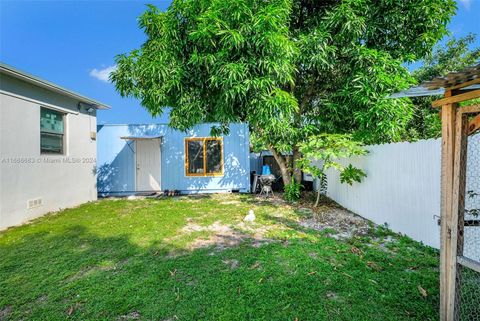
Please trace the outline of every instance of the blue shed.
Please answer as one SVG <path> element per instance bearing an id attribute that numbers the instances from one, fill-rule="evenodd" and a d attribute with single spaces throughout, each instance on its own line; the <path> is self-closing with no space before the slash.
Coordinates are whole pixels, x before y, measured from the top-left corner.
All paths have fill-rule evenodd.
<path id="1" fill-rule="evenodd" d="M 216 124 L 201 124 L 186 132 L 171 129 L 167 124 L 141 125 L 99 125 L 97 129 L 97 187 L 99 195 L 129 195 L 137 193 L 156 192 L 168 190 L 174 190 L 183 194 L 200 193 L 233 192 L 250 192 L 249 126 L 243 123 L 237 123 L 229 125 L 230 131 L 228 135 L 214 137 L 210 135 L 211 127 Z"/>

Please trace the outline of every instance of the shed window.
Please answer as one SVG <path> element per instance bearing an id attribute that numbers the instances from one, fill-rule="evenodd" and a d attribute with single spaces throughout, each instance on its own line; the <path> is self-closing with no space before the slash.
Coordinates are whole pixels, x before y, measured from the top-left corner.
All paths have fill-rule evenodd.
<path id="1" fill-rule="evenodd" d="M 187 138 L 185 141 L 185 149 L 186 155 L 185 159 L 186 175 L 189 176 L 214 176 L 223 175 L 223 143 L 221 138 Z"/>
<path id="2" fill-rule="evenodd" d="M 40 141 L 41 153 L 56 154 L 63 154 L 64 150 L 64 114 L 60 112 L 45 108 L 42 107 L 40 115 Z"/>

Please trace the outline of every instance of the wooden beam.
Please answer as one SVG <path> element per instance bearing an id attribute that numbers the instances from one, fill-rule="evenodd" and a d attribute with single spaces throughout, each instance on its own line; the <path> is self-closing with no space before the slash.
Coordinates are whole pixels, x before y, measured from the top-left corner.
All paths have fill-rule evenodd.
<path id="1" fill-rule="evenodd" d="M 468 135 L 472 135 L 475 132 L 480 129 L 480 115 L 477 115 L 476 117 L 469 122 L 468 129 Z"/>
<path id="2" fill-rule="evenodd" d="M 460 264 L 469 268 L 479 273 L 480 273 L 480 263 L 476 261 L 466 257 L 462 256 L 458 256 L 457 260 L 459 264 Z"/>
<path id="3" fill-rule="evenodd" d="M 440 321 L 449 321 L 449 303 L 451 292 L 450 288 L 451 273 L 449 261 L 451 256 L 451 235 L 452 205 L 453 184 L 454 176 L 454 157 L 455 135 L 456 112 L 457 104 L 447 104 L 442 106 L 442 152 L 441 195 L 441 214 L 440 265 Z M 451 97 L 452 91 L 445 91 L 445 98 Z"/>
<path id="4" fill-rule="evenodd" d="M 461 107 L 462 114 L 463 113 L 471 114 L 480 113 L 480 104 L 476 105 L 472 105 L 466 106 Z"/>
<path id="5" fill-rule="evenodd" d="M 468 100 L 478 98 L 480 97 L 480 89 L 475 90 L 471 91 L 465 93 L 454 95 L 432 102 L 432 106 L 435 107 L 439 107 L 448 104 L 452 104 L 457 103 Z"/>

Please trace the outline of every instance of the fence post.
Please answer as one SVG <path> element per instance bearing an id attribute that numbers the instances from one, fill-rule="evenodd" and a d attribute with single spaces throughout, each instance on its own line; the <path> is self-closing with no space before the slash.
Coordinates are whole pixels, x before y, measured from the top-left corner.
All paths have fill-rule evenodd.
<path id="1" fill-rule="evenodd" d="M 452 232 L 453 214 L 452 216 L 454 170 L 455 138 L 456 111 L 458 104 L 447 104 L 442 106 L 442 164 L 441 187 L 441 219 L 440 260 L 440 321 L 453 321 L 453 310 L 449 307 L 454 307 L 455 289 L 455 264 L 451 263 L 452 251 L 456 246 L 452 247 Z M 452 93 L 448 90 L 444 97 L 450 97 Z"/>

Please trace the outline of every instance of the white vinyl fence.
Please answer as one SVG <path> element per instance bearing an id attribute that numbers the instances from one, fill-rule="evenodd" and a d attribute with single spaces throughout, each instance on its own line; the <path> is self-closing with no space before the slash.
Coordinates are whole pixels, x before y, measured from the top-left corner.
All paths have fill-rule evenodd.
<path id="1" fill-rule="evenodd" d="M 440 240 L 440 228 L 437 223 L 440 215 L 441 151 L 441 139 L 430 139 L 411 143 L 407 142 L 369 146 L 369 155 L 343 160 L 344 165 L 350 163 L 366 172 L 367 176 L 362 183 L 355 183 L 351 186 L 340 183 L 338 171 L 329 170 L 327 174 L 328 182 L 327 195 L 347 209 L 378 224 L 386 224 L 394 231 L 405 234 L 416 240 L 433 247 L 439 248 Z M 469 147 L 467 155 L 467 183 L 466 190 L 480 192 L 480 162 L 477 149 Z M 469 145 L 480 145 L 480 133 L 469 137 Z M 479 198 L 467 200 L 467 207 L 476 208 L 480 205 Z"/>
<path id="2" fill-rule="evenodd" d="M 344 207 L 378 224 L 387 224 L 393 231 L 405 234 L 416 240 L 433 247 L 439 248 L 440 228 L 437 223 L 440 213 L 441 141 L 431 139 L 412 143 L 406 142 L 371 146 L 367 147 L 369 154 L 361 157 L 349 159 L 341 163 L 350 164 L 366 171 L 367 176 L 362 183 L 355 183 L 351 186 L 340 183 L 338 172 L 331 170 L 327 173 L 328 181 L 327 195 Z"/>

